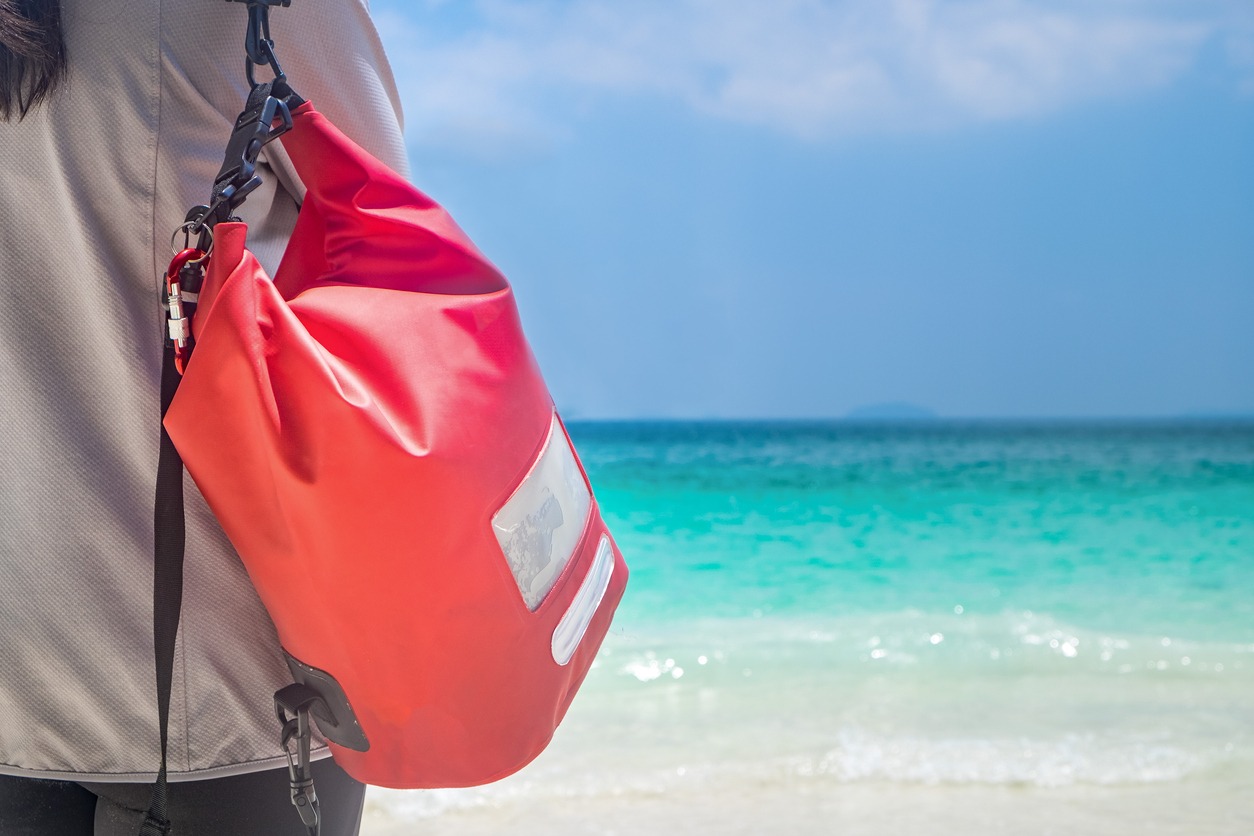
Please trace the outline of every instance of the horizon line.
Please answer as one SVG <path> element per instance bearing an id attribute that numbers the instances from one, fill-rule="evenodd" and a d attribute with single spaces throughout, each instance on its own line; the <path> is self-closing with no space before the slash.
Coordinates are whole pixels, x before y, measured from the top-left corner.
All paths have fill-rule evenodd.
<path id="1" fill-rule="evenodd" d="M 888 416 L 881 417 L 850 415 L 826 416 L 592 416 L 569 413 L 559 408 L 558 412 L 566 423 L 829 423 L 870 424 L 913 424 L 973 422 L 1032 423 L 1164 423 L 1168 422 L 1189 423 L 1254 423 L 1254 412 L 1210 413 L 1188 413 L 1149 415 L 1109 415 L 1099 416 L 1051 415 L 1025 416 L 967 415 Z"/>

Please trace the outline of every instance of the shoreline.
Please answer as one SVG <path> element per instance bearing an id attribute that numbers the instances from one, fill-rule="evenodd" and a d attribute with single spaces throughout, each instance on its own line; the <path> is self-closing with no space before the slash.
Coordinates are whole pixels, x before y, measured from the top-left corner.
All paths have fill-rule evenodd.
<path id="1" fill-rule="evenodd" d="M 407 821 L 387 810 L 386 799 L 369 794 L 361 836 L 497 836 L 504 832 L 638 836 L 680 832 L 726 836 L 760 836 L 771 831 L 799 836 L 839 833 L 851 836 L 900 836 L 904 833 L 965 836 L 1005 836 L 1093 834 L 1099 836 L 1242 836 L 1254 832 L 1254 797 L 1248 793 L 1249 776 L 1213 774 L 1178 781 L 1139 785 L 1040 787 L 855 783 L 821 791 L 812 787 L 779 787 L 747 793 L 741 788 L 713 788 L 694 796 L 679 793 L 629 794 L 551 803 L 552 799 L 511 799 L 508 803 L 448 810 L 435 816 Z"/>

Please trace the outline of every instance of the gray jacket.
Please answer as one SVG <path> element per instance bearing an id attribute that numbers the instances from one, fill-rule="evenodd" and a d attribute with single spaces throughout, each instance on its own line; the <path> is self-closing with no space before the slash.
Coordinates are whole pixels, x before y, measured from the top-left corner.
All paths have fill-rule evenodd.
<path id="1" fill-rule="evenodd" d="M 158 290 L 173 232 L 189 207 L 206 200 L 232 124 L 248 93 L 243 71 L 246 6 L 210 0 L 62 0 L 71 75 L 54 100 L 20 122 L 0 123 L 0 773 L 83 780 L 151 780 L 157 768 L 158 746 L 152 628 L 152 517 L 157 459 L 161 330 Z M 170 729 L 170 780 L 211 777 L 281 766 L 271 693 L 290 680 L 275 633 L 240 563 L 188 479 L 188 532 L 184 602 L 175 667 Z M 405 171 L 397 92 L 364 0 L 299 0 L 271 14 L 276 52 L 294 88 L 382 161 Z M 272 272 L 294 223 L 302 190 L 277 142 L 266 150 L 263 186 L 251 195 L 240 213 L 250 225 L 250 245 Z"/>

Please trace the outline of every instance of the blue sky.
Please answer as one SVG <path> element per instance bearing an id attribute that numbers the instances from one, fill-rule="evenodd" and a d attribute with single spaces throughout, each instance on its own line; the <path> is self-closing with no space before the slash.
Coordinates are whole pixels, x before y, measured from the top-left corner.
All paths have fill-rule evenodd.
<path id="1" fill-rule="evenodd" d="M 372 4 L 401 88 L 414 181 L 445 205 L 514 283 L 528 333 L 557 400 L 568 418 L 839 417 L 868 404 L 907 402 L 953 417 L 1102 417 L 1254 412 L 1254 3 L 1249 0 L 860 0 L 834 3 L 817 0 L 375 0 Z"/>

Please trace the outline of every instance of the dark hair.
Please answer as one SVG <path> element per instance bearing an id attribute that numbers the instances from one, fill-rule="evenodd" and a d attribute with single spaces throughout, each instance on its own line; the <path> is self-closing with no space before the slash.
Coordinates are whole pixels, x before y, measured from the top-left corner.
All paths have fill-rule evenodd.
<path id="1" fill-rule="evenodd" d="M 66 55 L 61 22 L 60 0 L 0 0 L 0 120 L 8 120 L 16 113 L 20 120 L 34 107 L 47 99 L 64 76 L 66 69 Z"/>

